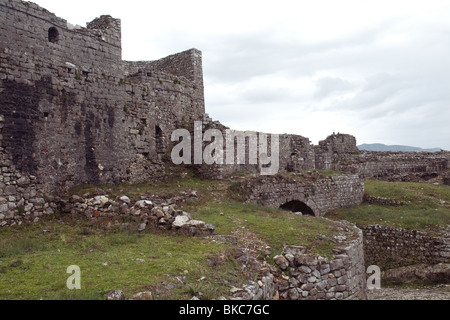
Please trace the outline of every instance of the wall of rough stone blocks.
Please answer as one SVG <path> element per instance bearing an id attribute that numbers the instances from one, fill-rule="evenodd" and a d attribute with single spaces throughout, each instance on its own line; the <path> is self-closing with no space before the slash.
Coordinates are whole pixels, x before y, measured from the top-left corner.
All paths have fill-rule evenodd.
<path id="1" fill-rule="evenodd" d="M 387 180 L 406 181 L 417 178 L 426 180 L 437 176 L 447 171 L 449 166 L 450 152 L 429 153 L 395 152 L 373 152 L 361 151 L 358 155 L 348 154 L 339 154 L 333 161 L 331 168 L 338 171 L 360 174 L 363 178 L 374 178 Z"/>
<path id="2" fill-rule="evenodd" d="M 367 265 L 377 265 L 383 270 L 387 270 L 410 265 L 421 264 L 427 264 L 432 265 L 442 263 L 449 263 L 450 259 L 450 235 L 448 233 L 433 235 L 427 232 L 415 230 L 410 230 L 377 225 L 361 227 L 364 233 L 364 243 Z"/>
<path id="3" fill-rule="evenodd" d="M 248 132 L 232 130 L 219 122 L 208 119 L 203 122 L 202 126 L 203 134 L 208 130 L 215 129 L 222 132 L 223 140 L 223 164 L 217 164 L 210 165 L 206 164 L 193 166 L 198 174 L 204 177 L 211 179 L 221 179 L 229 177 L 236 174 L 245 173 L 261 173 L 260 151 L 257 145 L 251 145 L 249 138 L 255 137 L 254 142 L 258 143 L 266 136 L 267 150 L 271 156 L 272 146 L 272 139 L 278 138 L 279 157 L 278 158 L 278 172 L 299 172 L 315 168 L 315 163 L 314 148 L 309 139 L 298 135 L 290 135 L 286 134 L 278 135 L 273 135 L 269 133 L 246 131 Z M 226 163 L 229 152 L 226 140 L 226 136 L 227 129 L 234 138 L 232 143 L 234 156 L 233 164 Z M 238 158 L 239 150 L 244 150 L 245 157 L 243 162 L 239 163 Z M 254 154 L 256 159 L 257 164 L 250 163 L 250 153 Z M 204 142 L 203 148 L 209 144 Z M 238 136 L 246 138 L 239 140 Z M 270 165 L 274 167 L 272 163 Z"/>
<path id="4" fill-rule="evenodd" d="M 315 161 L 315 168 L 321 170 L 335 170 L 334 161 L 342 154 L 359 154 L 359 151 L 356 146 L 356 140 L 353 136 L 345 134 L 334 134 L 319 142 L 319 145 L 314 147 L 315 151 L 314 153 Z"/>
<path id="5" fill-rule="evenodd" d="M 285 271 L 290 275 L 288 280 L 278 284 L 278 289 L 280 293 L 280 298 L 291 300 L 367 300 L 367 289 L 366 274 L 362 231 L 354 226 L 345 226 L 345 228 L 352 228 L 356 235 L 353 239 L 347 239 L 335 247 L 333 257 L 329 259 L 318 255 L 305 252 L 305 248 L 292 246 L 285 246 L 282 255 L 275 257 L 276 263 Z"/>
<path id="6" fill-rule="evenodd" d="M 130 67 L 133 63 L 122 61 L 120 20 L 107 16 L 102 16 L 89 23 L 86 28 L 70 26 L 67 22 L 35 4 L 16 0 L 9 0 L 0 2 L 0 133 L 2 170 L 1 175 L 0 196 L 7 195 L 7 199 L 0 199 L 2 211 L 8 205 L 8 215 L 15 215 L 19 221 L 23 213 L 22 206 L 29 209 L 35 196 L 38 205 L 43 199 L 62 194 L 72 187 L 85 183 L 96 184 L 146 181 L 151 177 L 165 172 L 163 160 L 170 148 L 170 135 L 174 129 L 204 116 L 204 106 L 201 51 L 192 49 L 163 60 L 174 64 L 170 70 L 163 62 L 153 61 L 151 70 L 139 69 L 130 75 Z M 35 195 L 26 188 L 17 188 L 12 192 L 16 182 L 13 178 L 30 178 L 30 190 L 38 188 L 39 192 Z M 50 28 L 57 28 L 57 38 L 50 38 Z M 178 72 L 174 75 L 167 72 Z"/>
<path id="7" fill-rule="evenodd" d="M 357 175 L 347 175 L 326 177 L 315 172 L 288 176 L 280 175 L 254 178 L 240 183 L 240 184 L 232 190 L 244 196 L 246 202 L 275 208 L 279 208 L 286 203 L 293 201 L 299 201 L 310 207 L 316 216 L 321 217 L 331 210 L 342 207 L 362 204 L 364 195 L 364 181 Z"/>
<path id="8" fill-rule="evenodd" d="M 425 180 L 439 176 L 447 171 L 450 158 L 450 152 L 431 153 L 375 152 L 359 151 L 356 145 L 356 140 L 354 136 L 343 134 L 333 134 L 316 146 L 312 145 L 309 139 L 298 135 L 285 135 L 279 135 L 279 172 L 301 172 L 312 169 L 321 170 L 332 170 L 352 174 L 358 174 L 364 178 L 375 178 L 387 180 L 406 181 Z M 252 172 L 260 172 L 259 166 L 219 165 L 212 166 L 201 166 L 197 169 L 202 175 L 209 178 L 220 179 L 241 171 Z M 221 125 L 211 126 L 221 130 L 229 129 Z M 211 128 L 207 123 L 206 129 Z"/>

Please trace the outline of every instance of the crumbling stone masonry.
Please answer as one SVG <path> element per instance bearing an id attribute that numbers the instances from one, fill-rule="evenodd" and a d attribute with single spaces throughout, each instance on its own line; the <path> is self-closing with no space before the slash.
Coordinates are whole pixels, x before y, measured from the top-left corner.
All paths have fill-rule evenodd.
<path id="1" fill-rule="evenodd" d="M 310 173 L 259 177 L 241 182 L 239 185 L 232 186 L 233 192 L 244 198 L 245 202 L 276 208 L 280 208 L 305 215 L 310 215 L 320 217 L 325 216 L 327 212 L 337 208 L 361 204 L 364 196 L 364 181 L 357 175 L 342 175 L 327 177 L 315 172 Z"/>
<path id="2" fill-rule="evenodd" d="M 15 223 L 11 220 L 27 220 L 52 210 L 43 211 L 45 199 L 62 194 L 72 187 L 86 183 L 97 184 L 101 183 L 142 182 L 159 173 L 164 171 L 163 162 L 170 147 L 170 135 L 174 129 L 204 118 L 204 101 L 201 51 L 193 49 L 157 61 L 143 62 L 121 61 L 121 21 L 108 16 L 102 16 L 89 23 L 86 28 L 72 26 L 62 19 L 33 3 L 16 0 L 8 0 L 0 3 L 0 211 L 0 223 Z"/>
<path id="3" fill-rule="evenodd" d="M 294 300 L 365 300 L 367 297 L 366 292 L 367 286 L 364 259 L 363 240 L 362 231 L 356 228 L 358 236 L 353 239 L 344 241 L 334 250 L 335 254 L 331 260 L 317 255 L 305 253 L 304 248 L 291 246 L 286 246 L 281 256 L 275 258 L 282 269 L 289 270 L 290 275 L 289 280 L 279 284 L 280 297 L 285 299 Z"/>
<path id="4" fill-rule="evenodd" d="M 252 300 L 271 299 L 278 298 L 282 300 L 363 300 L 367 299 L 367 286 L 364 259 L 363 236 L 361 230 L 346 222 L 339 222 L 344 233 L 335 237 L 339 239 L 333 253 L 333 257 L 327 258 L 314 254 L 308 253 L 306 248 L 298 246 L 286 245 L 280 255 L 274 257 L 274 261 L 283 274 L 271 271 L 267 268 L 262 268 L 259 283 L 251 283 L 234 294 L 234 299 Z"/>

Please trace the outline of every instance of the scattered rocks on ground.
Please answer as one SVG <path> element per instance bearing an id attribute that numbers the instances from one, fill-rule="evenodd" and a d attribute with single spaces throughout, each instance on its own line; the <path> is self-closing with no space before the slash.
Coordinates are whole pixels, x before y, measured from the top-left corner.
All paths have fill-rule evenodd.
<path id="1" fill-rule="evenodd" d="M 166 230 L 173 230 L 181 233 L 187 236 L 197 236 L 210 235 L 214 233 L 215 227 L 202 221 L 194 220 L 189 213 L 177 209 L 175 204 L 168 204 L 164 203 L 157 205 L 150 199 L 142 199 L 133 203 L 128 196 L 122 196 L 116 199 L 111 198 L 106 195 L 98 195 L 94 196 L 87 194 L 82 197 L 75 195 L 68 200 L 59 200 L 58 205 L 61 212 L 76 215 L 81 215 L 91 219 L 102 217 L 129 216 L 140 219 L 139 224 L 138 231 L 142 232 L 151 226 L 160 228 Z M 187 194 L 188 198 L 196 197 L 196 194 Z"/>

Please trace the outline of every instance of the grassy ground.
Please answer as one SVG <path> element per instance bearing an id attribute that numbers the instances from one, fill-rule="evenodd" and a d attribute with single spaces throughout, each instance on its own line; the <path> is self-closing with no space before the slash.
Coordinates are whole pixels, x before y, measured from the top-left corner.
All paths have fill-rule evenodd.
<path id="1" fill-rule="evenodd" d="M 227 296 L 232 286 L 239 286 L 248 281 L 233 255 L 235 248 L 230 244 L 219 243 L 206 239 L 188 238 L 154 230 L 137 233 L 137 225 L 131 221 L 114 221 L 112 227 L 105 228 L 109 221 L 100 220 L 90 221 L 55 215 L 37 223 L 0 229 L 0 299 L 84 299 L 104 299 L 107 292 L 116 289 L 122 289 L 127 297 L 141 291 L 152 291 L 154 299 L 190 299 L 195 293 L 202 292 L 205 299 L 212 299 Z M 281 253 L 284 244 L 299 245 L 310 247 L 311 251 L 326 256 L 331 256 L 334 245 L 333 237 L 337 232 L 336 225 L 328 220 L 294 216 L 283 211 L 235 202 L 227 191 L 231 181 L 212 181 L 199 179 L 189 174 L 184 174 L 181 179 L 135 185 L 104 186 L 100 187 L 84 186 L 73 190 L 71 194 L 106 192 L 110 197 L 127 195 L 135 201 L 142 196 L 174 196 L 181 192 L 197 192 L 201 200 L 184 204 L 182 209 L 191 213 L 195 218 L 215 225 L 217 234 L 237 236 L 239 246 L 261 246 L 260 259 L 265 259 L 264 246 L 270 246 L 269 262 L 274 255 Z M 82 290 L 69 291 L 65 283 L 69 276 L 66 271 L 71 264 L 81 267 Z"/>
<path id="2" fill-rule="evenodd" d="M 107 231 L 103 230 L 84 221 L 70 221 L 54 218 L 34 224 L 8 228 L 0 231 L 0 299 L 32 299 L 104 299 L 107 292 L 114 289 L 122 289 L 128 297 L 137 292 L 148 290 L 152 291 L 155 299 L 180 299 L 191 298 L 193 291 L 201 289 L 204 295 L 210 298 L 216 298 L 228 291 L 230 285 L 243 280 L 239 273 L 239 267 L 232 257 L 230 248 L 225 245 L 202 239 L 170 235 L 153 230 L 138 234 L 122 224 Z M 66 274 L 67 266 L 78 265 L 81 269 L 82 290 L 69 291 L 65 285 L 70 274 Z M 186 277 L 183 285 L 176 277 Z M 213 265 L 207 261 L 221 261 Z M 44 235 L 42 230 L 48 230 L 51 232 Z M 206 278 L 199 282 L 202 277 Z"/>
<path id="3" fill-rule="evenodd" d="M 336 210 L 328 215 L 336 219 L 344 219 L 360 225 L 368 225 L 377 224 L 409 229 L 436 231 L 447 227 L 450 223 L 450 187 L 445 185 L 438 185 L 422 183 L 387 182 L 372 180 L 366 182 L 365 186 L 367 195 L 395 199 L 405 203 L 399 206 L 388 206 L 369 204 L 365 204 L 348 208 Z"/>
<path id="4" fill-rule="evenodd" d="M 234 258 L 234 247 L 230 244 L 215 242 L 210 239 L 188 238 L 156 230 L 148 230 L 142 233 L 136 233 L 137 227 L 133 221 L 116 221 L 106 229 L 107 221 L 102 220 L 90 221 L 55 215 L 37 223 L 0 229 L 0 299 L 104 299 L 107 292 L 114 289 L 123 289 L 127 297 L 141 291 L 152 291 L 154 299 L 189 299 L 200 291 L 206 300 L 228 295 L 231 286 L 239 286 L 248 281 Z M 141 196 L 175 196 L 182 192 L 196 191 L 200 199 L 183 204 L 182 209 L 191 213 L 194 218 L 215 225 L 217 234 L 236 236 L 240 246 L 259 247 L 260 260 L 267 258 L 264 249 L 270 247 L 269 263 L 273 256 L 280 253 L 285 244 L 307 246 L 311 252 L 330 257 L 335 244 L 333 236 L 341 232 L 336 225 L 328 220 L 310 217 L 298 217 L 284 211 L 239 203 L 228 190 L 233 181 L 210 181 L 197 178 L 187 172 L 179 179 L 135 185 L 126 185 L 95 187 L 86 186 L 73 190 L 72 194 L 104 192 L 113 197 L 127 195 L 136 201 Z M 348 220 L 358 224 L 381 224 L 406 228 L 435 230 L 450 225 L 450 187 L 416 183 L 392 183 L 376 181 L 366 181 L 366 192 L 372 196 L 392 198 L 408 203 L 395 207 L 365 204 L 332 212 L 328 217 Z M 70 291 L 65 287 L 69 275 L 65 272 L 70 265 L 78 265 L 81 269 L 82 290 Z M 321 174 L 335 174 L 333 171 Z"/>
<path id="5" fill-rule="evenodd" d="M 316 253 L 324 256 L 331 257 L 334 246 L 333 235 L 337 234 L 337 225 L 325 219 L 310 217 L 298 217 L 284 211 L 253 205 L 244 205 L 240 203 L 231 201 L 232 202 L 209 202 L 195 206 L 189 206 L 185 208 L 196 218 L 215 225 L 218 233 L 226 235 L 232 235 L 236 230 L 236 228 L 243 228 L 253 233 L 259 238 L 272 248 L 272 255 L 280 254 L 285 244 L 294 245 L 301 245 L 310 248 L 312 253 Z"/>

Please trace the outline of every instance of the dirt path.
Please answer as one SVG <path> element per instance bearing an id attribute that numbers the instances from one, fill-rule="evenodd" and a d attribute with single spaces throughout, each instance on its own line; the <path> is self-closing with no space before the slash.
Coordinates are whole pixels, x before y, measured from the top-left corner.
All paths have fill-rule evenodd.
<path id="1" fill-rule="evenodd" d="M 412 288 L 386 288 L 378 290 L 373 290 L 368 291 L 368 299 L 371 300 L 450 300 L 450 285 L 439 285 L 434 287 Z"/>

